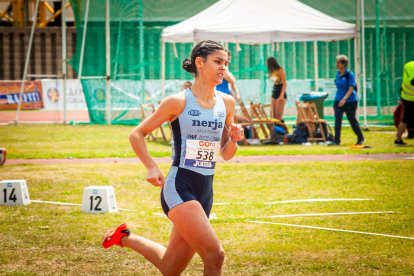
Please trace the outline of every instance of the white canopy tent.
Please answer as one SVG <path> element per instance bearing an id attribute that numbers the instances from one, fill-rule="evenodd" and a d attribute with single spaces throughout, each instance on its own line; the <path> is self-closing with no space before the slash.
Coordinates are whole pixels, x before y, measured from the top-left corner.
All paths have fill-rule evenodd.
<path id="1" fill-rule="evenodd" d="M 359 66 L 360 62 L 359 47 L 359 0 L 357 0 L 357 26 L 338 20 L 316 10 L 296 0 L 220 0 L 205 10 L 184 21 L 172 26 L 163 29 L 161 36 L 162 40 L 162 94 L 164 99 L 165 61 L 165 43 L 188 43 L 205 40 L 211 40 L 236 43 L 257 44 L 280 42 L 314 41 L 315 56 L 317 52 L 316 41 L 328 41 L 350 39 L 355 38 L 355 70 L 357 86 L 359 82 Z M 364 119 L 366 117 L 365 82 L 363 80 L 364 108 Z M 318 87 L 317 60 L 315 57 L 315 72 L 316 87 Z M 361 6 L 363 11 L 363 0 Z"/>
<path id="2" fill-rule="evenodd" d="M 238 43 L 260 43 L 306 41 L 337 40 L 347 39 L 356 37 L 356 30 L 355 25 L 340 21 L 318 11 L 296 0 L 221 0 L 211 6 L 198 14 L 188 19 L 173 26 L 165 28 L 162 33 L 162 40 L 165 42 L 172 42 L 185 43 L 210 39 L 218 41 Z"/>

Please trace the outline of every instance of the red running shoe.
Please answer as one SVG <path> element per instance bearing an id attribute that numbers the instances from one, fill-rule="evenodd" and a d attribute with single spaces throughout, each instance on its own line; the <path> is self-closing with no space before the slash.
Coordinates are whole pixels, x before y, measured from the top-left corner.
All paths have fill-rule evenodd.
<path id="1" fill-rule="evenodd" d="M 130 231 L 128 226 L 127 223 L 122 223 L 124 224 L 119 225 L 116 229 L 105 234 L 102 240 L 102 245 L 104 248 L 108 248 L 114 245 L 117 245 L 123 247 L 121 243 L 121 239 L 126 236 L 130 236 Z"/>

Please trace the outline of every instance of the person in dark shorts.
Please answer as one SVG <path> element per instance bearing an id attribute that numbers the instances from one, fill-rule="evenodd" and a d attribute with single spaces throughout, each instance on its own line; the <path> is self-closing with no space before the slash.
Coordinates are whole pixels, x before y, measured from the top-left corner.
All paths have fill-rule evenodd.
<path id="1" fill-rule="evenodd" d="M 274 83 L 272 94 L 271 104 L 272 118 L 275 118 L 282 122 L 283 119 L 284 107 L 287 101 L 286 89 L 287 85 L 286 80 L 286 75 L 284 70 L 273 56 L 267 59 L 266 63 L 268 70 L 270 80 Z"/>
<path id="2" fill-rule="evenodd" d="M 160 244 L 136 235 L 132 235 L 127 223 L 121 224 L 114 230 L 105 234 L 102 240 L 102 246 L 108 248 L 114 245 L 131 248 L 136 251 L 157 267 L 162 275 L 180 275 L 184 270 L 197 251 L 204 264 L 204 275 L 221 275 L 224 258 L 224 251 L 209 221 L 209 216 L 213 201 L 213 185 L 214 171 L 219 152 L 224 160 L 232 159 L 238 149 L 237 142 L 243 140 L 243 130 L 240 125 L 234 124 L 235 100 L 229 95 L 224 94 L 215 90 L 215 86 L 221 83 L 226 69 L 227 53 L 222 45 L 214 41 L 207 40 L 197 44 L 192 51 L 190 60 L 186 59 L 183 63 L 183 68 L 188 72 L 195 75 L 195 81 L 191 88 L 170 96 L 163 100 L 158 108 L 150 117 L 139 124 L 130 134 L 130 142 L 134 151 L 148 170 L 147 181 L 157 187 L 162 187 L 161 194 L 161 204 L 164 211 L 173 224 L 171 234 L 167 248 Z M 165 179 L 159 168 L 148 152 L 145 141 L 145 136 L 155 130 L 167 120 L 171 122 L 173 132 L 174 158 L 170 171 Z"/>

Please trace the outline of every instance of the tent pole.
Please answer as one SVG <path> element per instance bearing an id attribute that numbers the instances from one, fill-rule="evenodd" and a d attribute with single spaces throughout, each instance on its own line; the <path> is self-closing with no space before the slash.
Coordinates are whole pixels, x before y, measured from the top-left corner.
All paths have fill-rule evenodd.
<path id="1" fill-rule="evenodd" d="M 63 123 L 66 124 L 67 122 L 67 107 L 66 88 L 67 68 L 66 62 L 67 58 L 66 39 L 66 13 L 65 0 L 61 0 L 62 15 L 61 20 L 62 18 L 61 26 L 62 24 L 62 67 L 63 87 Z"/>
<path id="2" fill-rule="evenodd" d="M 17 127 L 19 116 L 19 114 L 21 106 L 22 98 L 27 72 L 30 55 L 33 39 L 34 32 L 36 20 L 36 18 L 38 11 L 39 4 L 39 0 L 37 0 L 36 3 L 35 10 L 33 14 L 33 20 L 30 38 L 27 53 L 24 70 L 20 93 L 19 97 L 17 113 L 16 114 L 15 124 Z M 26 9 L 30 8 L 26 5 Z"/>
<path id="3" fill-rule="evenodd" d="M 307 78 L 307 64 L 308 66 L 307 57 L 307 43 L 305 40 L 304 45 L 304 52 L 303 50 L 304 56 L 304 76 L 306 80 Z"/>
<path id="4" fill-rule="evenodd" d="M 264 104 L 265 102 L 266 84 L 264 71 L 260 69 L 261 90 L 260 92 L 261 94 L 261 103 Z M 265 63 L 264 56 L 264 48 L 263 44 L 260 44 L 259 47 L 260 55 L 259 53 L 260 59 L 260 65 L 264 64 Z"/>
<path id="5" fill-rule="evenodd" d="M 367 112 L 366 91 L 366 74 L 365 53 L 365 28 L 364 7 L 364 0 L 361 0 L 361 8 L 360 6 L 361 12 L 361 24 L 362 50 L 362 54 L 361 52 L 362 58 L 362 82 L 364 111 L 364 129 L 368 129 L 367 122 Z"/>
<path id="6" fill-rule="evenodd" d="M 87 27 L 89 8 L 89 0 L 86 0 L 86 6 L 84 22 L 83 34 L 82 41 L 80 59 L 79 69 L 78 78 L 78 84 L 82 82 L 81 81 L 83 65 L 84 50 L 86 35 Z M 76 122 L 77 108 L 78 102 L 78 98 L 75 92 L 75 106 L 73 122 L 73 126 L 75 126 Z"/>
<path id="7" fill-rule="evenodd" d="M 107 87 L 106 85 L 106 90 L 107 98 L 106 96 L 107 110 L 107 125 L 111 125 L 112 114 L 111 113 L 111 92 L 110 81 L 111 77 L 110 52 L 110 5 L 109 0 L 106 0 L 105 7 L 106 7 L 105 12 L 105 27 L 106 49 L 106 81 Z"/>
<path id="8" fill-rule="evenodd" d="M 390 109 L 390 102 L 389 87 L 389 83 L 388 78 L 389 80 L 388 71 L 388 57 L 386 28 L 385 9 L 385 0 L 382 0 L 382 9 L 383 29 L 383 41 L 384 61 L 385 75 L 386 91 L 388 115 L 391 114 Z"/>
<path id="9" fill-rule="evenodd" d="M 355 66 L 354 64 L 355 72 L 355 79 L 357 87 L 360 87 L 360 81 L 359 79 L 360 75 L 359 68 L 358 68 L 360 63 L 359 60 L 360 59 L 359 54 L 359 46 L 358 48 L 359 39 L 355 38 L 354 41 L 354 50 L 355 54 L 354 59 Z"/>
<path id="10" fill-rule="evenodd" d="M 315 79 L 315 91 L 317 92 L 319 91 L 318 78 L 318 56 L 317 41 L 314 41 L 314 63 Z"/>
<path id="11" fill-rule="evenodd" d="M 119 58 L 119 52 L 121 40 L 122 39 L 121 36 L 122 22 L 124 7 L 121 11 L 120 16 L 121 20 L 119 20 L 118 29 L 118 34 L 116 50 L 116 54 L 114 70 L 114 79 L 117 79 L 118 68 Z M 124 4 L 124 0 L 122 0 L 121 5 L 123 8 Z"/>
<path id="12" fill-rule="evenodd" d="M 360 88 L 360 38 L 360 0 L 357 0 L 356 11 L 356 23 L 357 35 L 354 40 L 354 53 L 355 63 L 354 67 L 355 67 L 356 86 Z M 357 117 L 359 120 L 360 111 L 359 107 L 357 110 Z"/>
<path id="13" fill-rule="evenodd" d="M 376 57 L 375 55 L 376 61 L 376 88 L 377 108 L 377 116 L 381 116 L 381 73 L 380 46 L 380 39 L 379 18 L 379 0 L 375 0 L 376 10 Z"/>
<path id="14" fill-rule="evenodd" d="M 161 86 L 162 96 L 162 100 L 164 99 L 165 95 L 165 46 L 166 48 L 165 42 L 162 42 L 161 63 L 161 76 L 162 82 Z"/>

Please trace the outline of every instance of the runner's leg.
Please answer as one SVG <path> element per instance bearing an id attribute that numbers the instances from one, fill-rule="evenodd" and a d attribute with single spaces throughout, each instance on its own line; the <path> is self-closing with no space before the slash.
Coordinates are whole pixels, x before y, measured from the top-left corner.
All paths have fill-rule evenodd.
<path id="1" fill-rule="evenodd" d="M 204 275 L 221 275 L 222 271 L 222 267 L 224 260 L 224 251 L 213 229 L 210 224 L 208 219 L 203 209 L 198 201 L 192 200 L 179 205 L 171 209 L 168 215 L 186 242 L 199 254 L 203 261 L 204 265 Z"/>
<path id="2" fill-rule="evenodd" d="M 193 256 L 195 252 L 187 243 L 180 234 L 175 226 L 173 226 L 169 242 L 167 248 L 157 243 L 142 237 L 131 235 L 122 239 L 122 245 L 130 248 L 136 251 L 157 267 L 163 275 L 180 275 L 184 270 Z"/>
<path id="3" fill-rule="evenodd" d="M 219 242 L 217 237 L 214 232 L 203 209 L 198 201 L 193 200 L 186 202 L 175 207 L 170 210 L 169 215 L 174 224 L 169 243 L 167 248 L 157 243 L 142 237 L 131 235 L 122 239 L 122 245 L 130 248 L 138 252 L 157 267 L 163 275 L 179 275 L 185 268 L 193 256 L 195 251 L 199 254 L 204 263 L 204 275 L 221 275 L 221 271 L 224 258 L 224 251 Z"/>

